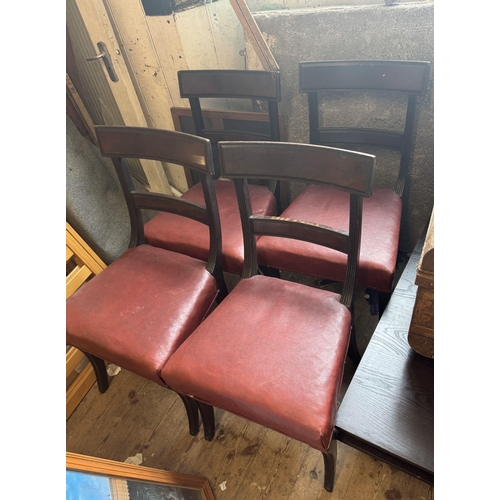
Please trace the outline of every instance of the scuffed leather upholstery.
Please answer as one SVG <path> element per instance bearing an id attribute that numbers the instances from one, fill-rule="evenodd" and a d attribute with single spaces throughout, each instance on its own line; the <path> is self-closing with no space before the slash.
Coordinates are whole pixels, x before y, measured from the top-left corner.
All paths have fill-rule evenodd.
<path id="1" fill-rule="evenodd" d="M 349 310 L 339 302 L 339 296 L 330 292 L 287 281 L 258 275 L 240 281 L 227 297 L 180 347 L 167 362 L 160 375 L 168 386 L 197 399 L 268 427 L 323 451 L 329 448 L 333 432 L 336 408 L 348 345 L 352 318 Z"/>
<path id="2" fill-rule="evenodd" d="M 218 289 L 215 278 L 205 269 L 206 263 L 187 256 L 147 245 L 129 249 L 106 268 L 105 272 L 96 275 L 66 300 L 67 342 L 81 350 L 113 362 L 121 367 L 164 386 L 159 373 L 170 356 L 204 318 L 210 309 L 217 295 Z"/>
<path id="3" fill-rule="evenodd" d="M 385 292 L 391 292 L 396 264 L 402 208 L 402 200 L 392 189 L 374 188 L 371 197 L 364 199 L 360 257 L 357 279 L 359 285 Z M 281 238 L 263 236 L 257 243 L 258 258 L 260 264 L 293 272 L 301 272 L 322 278 L 343 282 L 345 279 L 347 256 L 337 251 L 302 241 L 290 240 L 284 245 Z M 326 186 L 312 185 L 306 187 L 280 217 L 308 221 L 349 231 L 349 194 Z"/>
<path id="4" fill-rule="evenodd" d="M 209 232 L 208 227 L 196 221 L 187 219 L 170 213 L 160 213 L 144 225 L 147 244 L 186 254 L 201 260 L 207 260 L 209 251 Z M 233 182 L 222 180 L 214 181 L 219 209 L 222 237 L 223 270 L 236 274 L 241 274 L 244 256 L 242 229 L 236 193 Z M 252 207 L 255 215 L 275 215 L 277 210 L 275 197 L 266 186 L 249 185 Z M 198 183 L 186 192 L 182 198 L 205 205 L 201 184 Z"/>

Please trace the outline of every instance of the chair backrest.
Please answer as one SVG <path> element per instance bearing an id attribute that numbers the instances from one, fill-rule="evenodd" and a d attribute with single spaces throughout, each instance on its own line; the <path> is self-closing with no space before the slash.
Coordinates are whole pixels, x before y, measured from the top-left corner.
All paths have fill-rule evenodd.
<path id="1" fill-rule="evenodd" d="M 281 98 L 280 89 L 280 72 L 245 70 L 184 70 L 178 72 L 178 79 L 181 98 L 188 98 L 195 125 L 196 134 L 211 140 L 213 146 L 220 141 L 281 141 L 278 104 Z M 226 128 L 222 130 L 210 130 L 205 126 L 202 107 L 200 101 L 205 98 L 247 99 L 266 103 L 269 120 L 268 132 Z M 217 154 L 217 149 L 213 147 L 216 177 L 220 177 L 220 169 Z M 270 180 L 266 182 L 273 193 L 279 192 L 275 180 Z"/>
<path id="2" fill-rule="evenodd" d="M 130 247 L 145 244 L 143 210 L 162 211 L 190 218 L 209 226 L 210 250 L 206 269 L 217 278 L 218 282 L 223 284 L 220 219 L 213 181 L 214 170 L 211 144 L 208 139 L 180 132 L 142 127 L 120 126 L 96 126 L 95 130 L 102 155 L 111 158 L 117 173 L 126 200 L 131 222 L 131 234 Z M 163 194 L 136 191 L 126 159 L 145 159 L 176 164 L 193 169 L 200 173 L 205 200 L 205 206 L 180 198 Z"/>
<path id="3" fill-rule="evenodd" d="M 258 263 L 256 249 L 256 235 L 265 235 L 297 239 L 321 245 L 347 254 L 347 270 L 341 300 L 344 305 L 351 307 L 359 258 L 360 248 L 363 198 L 371 196 L 376 156 L 324 146 L 281 142 L 220 142 L 218 146 L 222 173 L 226 177 L 232 179 L 235 184 L 242 222 L 245 250 L 245 260 L 242 278 L 250 277 L 258 273 Z M 338 229 L 307 222 L 275 217 L 253 215 L 248 190 L 247 179 L 268 177 L 289 181 L 297 181 L 325 185 L 350 193 L 350 220 L 348 233 Z"/>
<path id="4" fill-rule="evenodd" d="M 415 120 L 417 97 L 425 94 L 429 78 L 430 62 L 414 61 L 366 60 L 362 61 L 316 61 L 299 63 L 299 91 L 308 94 L 309 116 L 309 142 L 313 144 L 348 147 L 363 146 L 373 146 L 397 150 L 400 154 L 399 170 L 395 190 L 398 195 L 402 197 L 408 172 Z M 407 97 L 405 124 L 403 131 L 379 130 L 371 126 L 367 128 L 320 126 L 320 94 L 335 92 L 352 92 L 401 94 Z"/>

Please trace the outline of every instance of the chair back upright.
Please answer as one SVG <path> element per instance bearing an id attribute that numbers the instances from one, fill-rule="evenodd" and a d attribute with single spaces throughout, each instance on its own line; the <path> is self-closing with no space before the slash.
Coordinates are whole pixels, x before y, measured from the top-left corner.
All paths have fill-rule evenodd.
<path id="1" fill-rule="evenodd" d="M 256 236 L 265 235 L 296 239 L 320 245 L 337 250 L 347 255 L 346 277 L 341 296 L 341 302 L 350 308 L 352 303 L 360 250 L 363 198 L 371 196 L 375 163 L 375 156 L 367 154 L 323 146 L 293 143 L 255 142 L 220 142 L 218 146 L 221 164 L 221 171 L 224 176 L 233 180 L 238 198 L 244 237 L 245 253 L 245 260 L 242 278 L 247 278 L 259 273 L 256 245 Z M 350 193 L 350 220 L 348 232 L 334 228 L 305 221 L 294 220 L 273 216 L 253 216 L 248 189 L 248 179 L 269 177 L 285 181 L 297 181 L 324 185 Z M 302 167 L 308 165 L 307 170 Z"/>
<path id="2" fill-rule="evenodd" d="M 96 133 L 102 155 L 111 158 L 116 170 L 126 200 L 131 222 L 131 235 L 129 247 L 145 244 L 143 210 L 167 212 L 195 220 L 209 226 L 210 248 L 206 268 L 217 280 L 221 290 L 226 290 L 222 272 L 221 231 L 218 206 L 213 183 L 214 168 L 211 143 L 208 139 L 180 132 L 142 127 L 96 126 Z M 126 160 L 131 158 L 151 160 L 176 164 L 193 169 L 200 174 L 205 202 L 205 206 L 191 201 L 164 194 L 138 191 L 135 186 Z"/>
<path id="3" fill-rule="evenodd" d="M 360 61 L 316 61 L 299 63 L 299 91 L 308 95 L 309 118 L 309 139 L 311 144 L 326 145 L 341 147 L 372 146 L 397 150 L 400 154 L 399 170 L 394 191 L 402 198 L 408 173 L 416 113 L 417 97 L 425 95 L 430 71 L 430 62 L 419 61 L 362 60 Z M 399 94 L 407 96 L 407 104 L 403 131 L 379 130 L 371 125 L 367 128 L 351 127 L 331 127 L 320 125 L 320 95 L 327 93 L 347 93 L 345 92 L 380 93 Z"/>
<path id="4" fill-rule="evenodd" d="M 215 171 L 217 179 L 221 175 L 216 146 L 219 141 L 273 141 L 277 142 L 281 140 L 278 104 L 281 99 L 280 78 L 280 72 L 245 70 L 182 70 L 178 72 L 178 77 L 180 96 L 189 100 L 191 110 L 197 135 L 210 139 L 213 147 Z M 256 101 L 266 104 L 269 121 L 268 132 L 246 130 L 236 126 L 236 122 L 223 128 L 211 129 L 206 126 L 204 119 L 201 99 L 240 99 L 251 100 L 253 105 Z M 276 197 L 279 197 L 279 184 L 273 179 L 269 179 L 265 183 Z"/>

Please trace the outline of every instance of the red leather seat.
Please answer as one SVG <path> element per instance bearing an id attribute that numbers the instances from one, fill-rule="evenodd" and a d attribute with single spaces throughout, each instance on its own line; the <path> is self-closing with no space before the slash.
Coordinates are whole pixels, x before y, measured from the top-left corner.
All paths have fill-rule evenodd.
<path id="1" fill-rule="evenodd" d="M 207 260 L 209 251 L 209 239 L 208 228 L 197 221 L 189 220 L 170 213 L 160 213 L 145 225 L 145 236 L 149 244 L 159 247 L 186 254 L 202 260 Z M 241 275 L 243 267 L 243 240 L 241 223 L 235 189 L 232 181 L 214 180 L 216 196 L 218 201 L 222 238 L 222 255 L 223 269 L 228 272 Z M 256 212 L 260 215 L 277 215 L 277 206 L 275 197 L 266 186 L 250 185 L 250 190 L 252 206 L 256 207 Z M 183 194 L 182 198 L 202 204 L 204 203 L 202 187 L 200 183 L 195 185 Z"/>
<path id="2" fill-rule="evenodd" d="M 165 385 L 159 374 L 170 356 L 203 320 L 213 304 L 218 292 L 217 280 L 206 270 L 206 262 L 184 255 L 147 245 L 129 249 L 100 273 L 78 290 L 67 300 L 66 311 L 67 342 L 81 350 L 98 356 L 160 385 Z"/>
<path id="3" fill-rule="evenodd" d="M 354 351 L 351 311 L 360 244 L 363 198 L 371 195 L 375 156 L 312 145 L 269 142 L 220 142 L 219 150 L 223 175 L 234 180 L 241 213 L 245 242 L 245 263 L 242 278 L 224 300 L 198 328 L 193 332 L 167 361 L 160 374 L 167 386 L 195 400 L 201 411 L 206 439 L 213 439 L 215 431 L 213 406 L 218 407 L 303 442 L 322 452 L 325 465 L 325 489 L 333 491 L 336 445 L 333 435 L 339 394 L 342 381 L 346 356 Z M 258 216 L 252 213 L 247 180 L 259 177 L 264 172 L 287 181 L 301 179 L 346 190 L 350 196 L 349 213 L 350 222 L 348 232 L 279 217 Z M 280 236 L 284 246 L 297 239 L 334 249 L 347 255 L 345 282 L 341 295 L 305 285 L 259 274 L 259 259 L 255 245 L 256 235 Z M 303 171 L 304 161 L 312 166 L 307 172 Z"/>
<path id="4" fill-rule="evenodd" d="M 329 449 L 333 431 L 336 406 L 341 385 L 351 326 L 350 310 L 339 302 L 339 296 L 326 291 L 287 281 L 281 282 L 272 277 L 255 276 L 239 282 L 224 301 L 224 307 L 218 307 L 183 344 L 162 371 L 162 376 L 170 386 L 205 403 L 219 407 L 305 443 L 321 451 Z"/>
<path id="5" fill-rule="evenodd" d="M 401 198 L 391 189 L 374 188 L 371 197 L 364 201 L 360 258 L 357 279 L 358 285 L 386 292 L 391 292 L 396 267 L 402 204 Z M 337 281 L 343 281 L 345 275 L 346 255 L 337 251 L 302 241 L 290 241 L 285 246 L 279 238 L 264 236 L 257 243 L 259 262 L 263 265 L 292 272 L 299 270 L 304 273 L 321 278 Z M 334 191 L 327 186 L 310 185 L 305 188 L 288 208 L 282 213 L 282 217 L 297 220 L 310 220 L 320 224 L 344 230 L 348 230 L 349 220 L 349 193 Z"/>

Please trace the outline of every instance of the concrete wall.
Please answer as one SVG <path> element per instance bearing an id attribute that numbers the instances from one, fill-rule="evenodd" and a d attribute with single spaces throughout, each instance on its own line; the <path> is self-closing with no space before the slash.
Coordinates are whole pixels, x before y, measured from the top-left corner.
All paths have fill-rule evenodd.
<path id="1" fill-rule="evenodd" d="M 283 10 L 254 13 L 254 17 L 268 44 L 281 70 L 282 98 L 280 109 L 284 117 L 285 140 L 293 142 L 308 142 L 308 115 L 306 94 L 299 94 L 298 69 L 299 61 L 307 61 L 337 59 L 380 59 L 433 61 L 433 20 L 434 2 L 420 2 L 387 5 L 333 7 L 298 10 Z M 402 230 L 400 239 L 401 249 L 408 252 L 412 250 L 430 216 L 433 206 L 434 175 L 433 82 L 434 69 L 432 63 L 429 86 L 426 96 L 418 99 L 417 130 L 410 168 L 410 178 L 405 192 Z M 395 169 L 394 155 L 382 155 L 380 151 L 367 151 L 377 155 L 376 185 L 393 186 L 395 181 L 392 173 Z M 396 124 L 388 119 L 389 111 L 401 104 L 402 99 L 384 102 L 384 111 L 373 111 L 378 128 L 390 128 Z M 288 194 L 288 202 L 296 196 L 302 186 L 292 186 Z M 252 49 L 248 47 L 250 69 L 260 69 L 255 61 L 252 68 Z M 345 115 L 355 115 L 354 107 L 350 107 Z M 366 101 L 364 107 L 371 107 L 373 103 Z"/>
<path id="2" fill-rule="evenodd" d="M 402 3 L 428 2 L 430 0 L 246 0 L 246 3 L 252 13 L 261 11 L 295 9 L 312 9 L 324 7 L 354 5 L 376 5 Z"/>
<path id="3" fill-rule="evenodd" d="M 102 157 L 99 150 L 79 133 L 77 128 L 70 118 L 66 115 L 66 220 L 107 265 L 111 263 L 127 249 L 130 238 L 130 221 L 126 204 L 115 170 L 110 159 Z"/>

